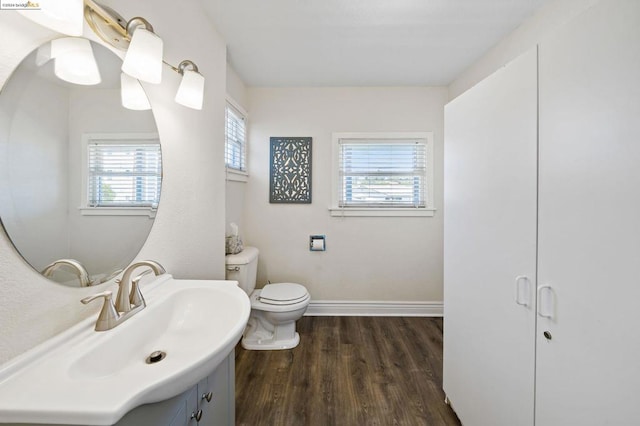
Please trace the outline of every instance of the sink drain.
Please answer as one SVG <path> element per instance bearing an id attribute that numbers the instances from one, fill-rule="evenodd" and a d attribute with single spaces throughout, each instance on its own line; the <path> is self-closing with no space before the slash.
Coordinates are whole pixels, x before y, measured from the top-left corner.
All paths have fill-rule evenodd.
<path id="1" fill-rule="evenodd" d="M 153 351 L 146 359 L 146 363 L 149 364 L 154 364 L 159 362 L 163 360 L 166 356 L 166 352 L 162 351 Z"/>

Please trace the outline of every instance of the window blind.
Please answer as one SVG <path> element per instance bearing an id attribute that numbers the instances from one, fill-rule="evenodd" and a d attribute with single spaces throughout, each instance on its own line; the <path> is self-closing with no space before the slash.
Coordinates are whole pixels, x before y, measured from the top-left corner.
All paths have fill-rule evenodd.
<path id="1" fill-rule="evenodd" d="M 229 168 L 241 171 L 246 171 L 245 159 L 246 153 L 246 134 L 245 117 L 235 108 L 227 103 L 226 109 L 225 142 L 225 165 Z"/>
<path id="2" fill-rule="evenodd" d="M 376 208 L 392 207 L 396 208 L 409 207 L 417 208 L 426 207 L 427 191 L 426 172 L 426 140 L 354 139 L 341 139 L 339 143 L 339 190 L 338 207 L 371 207 Z"/>
<path id="3" fill-rule="evenodd" d="M 161 164 L 161 151 L 159 143 L 132 144 L 105 143 L 93 142 L 88 144 L 88 207 L 147 207 L 156 208 L 159 202 L 161 186 L 162 169 Z"/>

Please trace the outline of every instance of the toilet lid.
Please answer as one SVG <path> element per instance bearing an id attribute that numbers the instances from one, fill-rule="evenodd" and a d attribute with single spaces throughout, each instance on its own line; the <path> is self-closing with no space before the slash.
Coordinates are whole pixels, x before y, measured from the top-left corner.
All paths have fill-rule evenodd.
<path id="1" fill-rule="evenodd" d="M 259 300 L 264 303 L 281 305 L 288 304 L 293 304 L 305 299 L 308 298 L 308 293 L 305 287 L 299 284 L 291 283 L 279 283 L 275 284 L 268 284 L 260 292 Z"/>

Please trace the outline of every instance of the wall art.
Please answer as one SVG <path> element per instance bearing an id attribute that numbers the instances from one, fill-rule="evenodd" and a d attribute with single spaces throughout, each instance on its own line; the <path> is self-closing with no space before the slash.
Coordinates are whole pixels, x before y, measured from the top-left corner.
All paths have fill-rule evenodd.
<path id="1" fill-rule="evenodd" d="M 312 137 L 270 137 L 270 203 L 311 203 L 312 197 L 311 187 L 312 177 Z"/>

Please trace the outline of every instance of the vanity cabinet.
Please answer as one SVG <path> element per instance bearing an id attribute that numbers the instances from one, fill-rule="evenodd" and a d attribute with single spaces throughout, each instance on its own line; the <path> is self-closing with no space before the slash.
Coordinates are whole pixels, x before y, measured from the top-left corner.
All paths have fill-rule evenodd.
<path id="1" fill-rule="evenodd" d="M 640 105 L 640 2 L 633 0 L 601 0 L 568 23 L 550 37 L 447 105 L 445 115 L 444 391 L 463 424 L 500 426 L 633 425 L 640 419 L 640 309 L 636 306 L 640 296 Z"/>
<path id="2" fill-rule="evenodd" d="M 128 413 L 113 426 L 235 426 L 235 354 L 233 350 L 229 355 L 223 360 L 213 373 L 203 379 L 190 389 L 168 400 L 136 407 Z M 25 426 L 25 424 L 1 423 L 4 426 Z M 201 409 L 200 422 L 195 419 Z M 212 399 L 206 400 L 210 391 Z M 40 424 L 37 426 L 54 426 L 50 425 Z"/>
<path id="3" fill-rule="evenodd" d="M 231 352 L 210 375 L 201 380 L 190 389 L 168 400 L 155 403 L 142 405 L 133 409 L 113 426 L 235 426 L 235 351 Z M 0 423 L 6 426 L 30 426 L 25 424 Z M 54 426 L 41 424 L 36 426 Z M 211 393 L 210 401 L 207 397 Z M 196 417 L 200 418 L 199 422 Z"/>
<path id="4" fill-rule="evenodd" d="M 235 426 L 235 355 L 233 350 L 228 357 L 220 364 L 212 374 L 204 378 L 195 386 L 183 393 L 166 401 L 140 406 L 126 414 L 115 426 Z"/>

